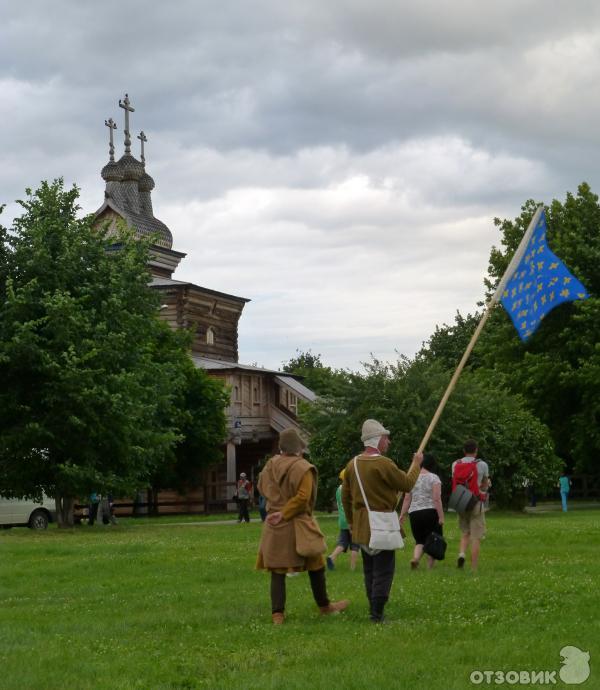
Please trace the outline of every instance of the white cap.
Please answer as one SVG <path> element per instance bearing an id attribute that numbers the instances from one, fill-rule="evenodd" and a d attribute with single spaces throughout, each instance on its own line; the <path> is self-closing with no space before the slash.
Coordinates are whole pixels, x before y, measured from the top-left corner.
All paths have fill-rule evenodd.
<path id="1" fill-rule="evenodd" d="M 362 429 L 361 440 L 364 442 L 390 434 L 389 430 L 385 429 L 379 422 L 373 419 L 368 419 L 362 424 Z"/>
<path id="2" fill-rule="evenodd" d="M 240 472 L 240 478 L 243 478 L 241 477 L 245 478 L 247 477 L 246 473 L 242 472 L 241 474 Z"/>

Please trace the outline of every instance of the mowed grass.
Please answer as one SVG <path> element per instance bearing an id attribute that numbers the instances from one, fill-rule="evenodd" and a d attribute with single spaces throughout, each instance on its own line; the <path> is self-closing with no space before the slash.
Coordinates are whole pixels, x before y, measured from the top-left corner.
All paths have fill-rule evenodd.
<path id="1" fill-rule="evenodd" d="M 253 570 L 261 525 L 168 525 L 151 522 L 60 531 L 54 528 L 40 534 L 22 528 L 0 533 L 0 687 L 36 690 L 66 688 L 126 689 L 207 688 L 324 688 L 421 688 L 429 690 L 475 687 L 468 681 L 472 670 L 559 670 L 559 649 L 570 644 L 590 652 L 592 674 L 585 687 L 600 688 L 599 511 L 576 511 L 538 515 L 488 513 L 488 538 L 483 542 L 479 575 L 458 571 L 455 566 L 458 534 L 455 516 L 447 516 L 448 559 L 431 571 L 408 571 L 412 542 L 397 557 L 397 570 L 385 627 L 368 623 L 361 571 L 350 572 L 348 556 L 340 556 L 336 570 L 327 576 L 331 598 L 351 598 L 349 611 L 335 617 L 320 617 L 312 600 L 307 575 L 288 579 L 287 624 L 277 629 L 270 623 L 269 576 Z M 332 548 L 337 534 L 337 521 L 324 518 L 321 523 Z"/>

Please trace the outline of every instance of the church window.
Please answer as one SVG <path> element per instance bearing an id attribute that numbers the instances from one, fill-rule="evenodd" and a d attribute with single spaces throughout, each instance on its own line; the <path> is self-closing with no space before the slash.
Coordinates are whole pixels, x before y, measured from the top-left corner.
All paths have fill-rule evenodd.
<path id="1" fill-rule="evenodd" d="M 289 391 L 288 402 L 288 409 L 295 414 L 297 414 L 297 396 Z"/>
<path id="2" fill-rule="evenodd" d="M 209 327 L 206 332 L 206 343 L 209 345 L 214 345 L 214 331 L 212 327 Z"/>

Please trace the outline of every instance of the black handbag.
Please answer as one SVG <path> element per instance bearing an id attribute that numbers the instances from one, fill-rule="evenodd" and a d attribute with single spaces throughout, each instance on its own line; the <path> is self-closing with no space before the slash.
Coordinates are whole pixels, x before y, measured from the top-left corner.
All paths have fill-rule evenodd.
<path id="1" fill-rule="evenodd" d="M 423 547 L 424 552 L 436 560 L 444 560 L 447 544 L 443 537 L 436 532 L 431 532 L 427 538 Z"/>

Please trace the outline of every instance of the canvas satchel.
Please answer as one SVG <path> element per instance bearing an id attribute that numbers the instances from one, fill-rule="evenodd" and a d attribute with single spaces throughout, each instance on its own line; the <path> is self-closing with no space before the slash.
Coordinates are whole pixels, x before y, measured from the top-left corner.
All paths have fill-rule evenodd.
<path id="1" fill-rule="evenodd" d="M 305 513 L 297 516 L 293 518 L 296 543 L 296 551 L 300 556 L 307 557 L 312 557 L 321 555 L 327 551 L 325 538 L 313 516 Z"/>
<path id="2" fill-rule="evenodd" d="M 401 534 L 398 513 L 394 510 L 388 512 L 372 511 L 369 506 L 360 476 L 358 470 L 357 459 L 355 456 L 354 461 L 354 468 L 364 502 L 367 510 L 370 529 L 370 535 L 369 548 L 375 551 L 384 550 L 395 550 L 404 548 L 404 543 Z"/>

